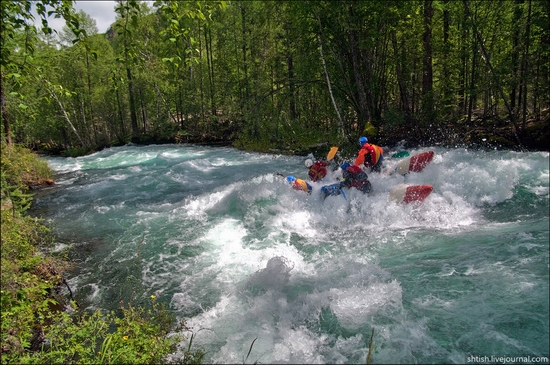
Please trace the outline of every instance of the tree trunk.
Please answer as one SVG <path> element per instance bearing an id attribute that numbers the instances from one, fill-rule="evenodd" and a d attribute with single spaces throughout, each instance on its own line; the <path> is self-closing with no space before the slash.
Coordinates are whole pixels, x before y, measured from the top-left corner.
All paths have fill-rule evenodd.
<path id="1" fill-rule="evenodd" d="M 477 53 L 478 46 L 477 43 L 477 39 L 474 34 L 471 45 L 471 66 L 469 82 L 469 87 L 467 103 L 467 119 L 470 123 L 472 119 L 473 110 L 475 102 L 477 97 L 476 90 L 476 82 L 477 60 L 478 60 Z"/>
<path id="2" fill-rule="evenodd" d="M 423 45 L 424 49 L 423 66 L 422 93 L 422 105 L 423 122 L 428 125 L 434 121 L 434 106 L 433 83 L 432 47 L 432 28 L 433 8 L 433 4 L 432 0 L 424 0 L 424 22 Z"/>
<path id="3" fill-rule="evenodd" d="M 366 123 L 371 121 L 371 115 L 368 106 L 367 97 L 364 85 L 363 73 L 360 67 L 359 60 L 358 49 L 357 32 L 351 27 L 348 34 L 351 59 L 356 91 L 358 99 L 357 107 L 358 119 L 357 123 L 359 132 L 363 133 Z M 351 20 L 354 21 L 355 16 L 353 7 L 353 3 L 349 5 L 349 15 Z"/>
<path id="4" fill-rule="evenodd" d="M 118 115 L 120 126 L 120 132 L 122 135 L 121 137 L 120 134 L 116 132 L 117 128 L 116 127 L 114 128 L 115 132 L 116 135 L 119 140 L 119 142 L 123 142 L 125 137 L 126 137 L 126 133 L 124 120 L 122 112 L 122 107 L 120 97 L 119 89 L 117 84 L 116 75 L 115 73 L 113 76 L 113 80 L 116 97 L 117 107 L 118 111 Z"/>
<path id="5" fill-rule="evenodd" d="M 467 97 L 466 93 L 468 82 L 467 83 L 468 75 L 468 54 L 470 53 L 468 49 L 469 29 L 467 22 L 468 14 L 465 8 L 461 22 L 461 37 L 459 38 L 460 46 L 460 53 L 461 65 L 459 75 L 459 81 L 458 94 L 460 99 L 459 102 L 459 114 L 467 114 Z"/>
<path id="6" fill-rule="evenodd" d="M 88 105 L 93 131 L 93 137 L 95 144 L 98 144 L 98 129 L 96 123 L 96 119 L 94 113 L 93 105 L 92 101 L 93 89 L 91 77 L 91 68 L 89 60 L 89 56 L 88 52 L 85 53 L 86 57 L 87 82 L 88 90 Z"/>
<path id="7" fill-rule="evenodd" d="M 211 111 L 212 115 L 217 115 L 217 110 L 215 100 L 214 74 L 213 56 L 212 45 L 212 35 L 211 28 L 205 25 L 205 37 L 206 49 L 208 65 L 208 71 L 210 91 Z"/>
<path id="8" fill-rule="evenodd" d="M 244 92 L 244 101 L 249 99 L 248 73 L 247 52 L 247 39 L 246 32 L 247 34 L 246 21 L 247 21 L 246 14 L 246 10 L 242 2 L 240 6 L 241 11 L 242 25 L 242 47 L 241 47 L 243 62 L 243 80 L 244 88 L 243 86 Z M 247 104 L 245 103 L 245 109 Z"/>
<path id="9" fill-rule="evenodd" d="M 200 36 L 201 32 L 201 26 L 200 19 L 197 19 L 198 35 L 199 33 L 198 41 L 198 45 L 199 59 L 202 61 L 198 65 L 198 74 L 199 84 L 200 106 L 201 116 L 200 120 L 204 123 L 206 121 L 205 114 L 204 88 L 203 81 L 203 74 L 204 76 L 203 68 L 203 64 L 202 60 L 203 58 L 202 37 Z M 208 132 L 210 132 L 210 125 L 209 122 L 206 126 Z"/>
<path id="10" fill-rule="evenodd" d="M 296 104 L 295 89 L 294 82 L 295 84 L 294 75 L 294 71 L 293 58 L 289 51 L 287 54 L 287 62 L 289 91 L 289 111 L 291 120 L 295 120 L 297 117 Z"/>
<path id="11" fill-rule="evenodd" d="M 467 13 L 472 20 L 473 30 L 483 54 L 486 63 L 489 68 L 497 86 L 501 96 L 504 102 L 507 109 L 510 120 L 514 128 L 513 127 L 514 134 L 519 145 L 523 146 L 519 137 L 520 131 L 519 126 L 515 117 L 514 112 L 511 108 L 501 83 L 493 67 L 488 54 L 485 48 L 483 40 L 477 29 L 476 22 L 469 9 L 468 0 L 463 0 Z"/>
<path id="12" fill-rule="evenodd" d="M 147 133 L 147 126 L 146 109 L 144 103 L 144 99 L 143 94 L 141 88 L 139 89 L 140 97 L 140 108 L 142 116 L 143 132 L 143 133 Z"/>
<path id="13" fill-rule="evenodd" d="M 65 119 L 69 125 L 71 129 L 77 137 L 82 147 L 85 147 L 86 145 L 78 133 L 76 129 L 70 120 L 70 119 L 63 105 L 57 96 L 54 90 L 53 90 L 49 81 L 45 79 L 43 79 L 44 82 L 49 92 L 52 97 L 57 103 L 61 110 Z"/>
<path id="14" fill-rule="evenodd" d="M 176 117 L 172 114 L 170 110 L 170 106 L 164 97 L 159 88 L 157 83 L 155 81 L 154 85 L 157 96 L 159 98 L 162 100 L 167 110 L 169 117 L 177 124 L 178 122 Z M 184 117 L 182 116 L 179 117 L 183 120 Z M 181 127 L 183 128 L 183 121 Z M 182 94 L 180 93 L 179 93 L 180 95 Z"/>
<path id="15" fill-rule="evenodd" d="M 520 30 L 521 26 L 520 23 L 523 0 L 516 0 L 514 4 L 514 10 L 512 24 L 513 28 L 512 35 L 511 66 L 512 70 L 510 96 L 510 107 L 516 116 L 517 114 L 517 110 L 521 101 L 517 93 L 521 93 L 519 84 L 521 83 L 520 78 L 520 67 L 519 63 L 520 43 Z"/>
<path id="16" fill-rule="evenodd" d="M 450 59 L 450 52 L 451 46 L 449 41 L 450 31 L 450 13 L 448 9 L 449 5 L 449 0 L 444 0 L 443 23 L 443 72 L 443 79 L 447 80 L 442 87 L 443 87 L 442 94 L 442 100 L 443 108 L 445 116 L 448 116 L 451 109 L 450 105 L 452 104 L 451 78 L 450 68 L 449 64 L 451 60 Z"/>
<path id="17" fill-rule="evenodd" d="M 337 105 L 333 95 L 331 84 L 323 53 L 321 38 L 320 34 L 318 34 L 317 37 L 318 40 L 320 53 L 324 71 L 326 77 L 327 83 L 328 88 L 331 99 L 337 115 L 342 139 L 346 138 L 343 122 Z"/>
<path id="18" fill-rule="evenodd" d="M 131 17 L 129 7 L 125 6 L 124 9 L 127 13 L 122 17 L 125 18 L 123 38 L 124 54 L 124 62 L 128 83 L 129 105 L 130 109 L 130 113 L 132 132 L 133 137 L 136 138 L 139 136 L 139 128 L 137 118 L 135 98 L 134 84 L 130 66 L 130 56 L 129 35 L 131 35 L 131 32 L 129 32 L 129 22 Z M 132 4 L 126 4 L 130 6 L 135 6 Z"/>
<path id="19" fill-rule="evenodd" d="M 127 66 L 126 70 L 128 81 L 129 102 L 130 104 L 130 113 L 132 129 L 133 137 L 139 137 L 139 128 L 137 120 L 135 97 L 134 84 L 130 68 L 131 67 Z"/>
<path id="20" fill-rule="evenodd" d="M 407 117 L 411 116 L 410 104 L 408 98 L 407 88 L 403 70 L 403 59 L 399 55 L 399 48 L 395 28 L 391 33 L 391 34 L 395 64 L 395 68 L 397 83 L 399 90 L 400 105 L 401 109 Z"/>
<path id="21" fill-rule="evenodd" d="M 521 78 L 523 87 L 522 116 L 522 121 L 521 130 L 522 134 L 525 132 L 527 120 L 527 91 L 528 77 L 529 63 L 528 65 L 530 42 L 531 23 L 532 1 L 528 0 L 529 2 L 526 23 L 524 39 L 525 44 L 524 49 L 522 56 L 521 69 Z"/>
<path id="22" fill-rule="evenodd" d="M 5 135 L 8 146 L 12 146 L 11 131 L 8 116 L 4 86 L 4 75 L 2 72 L 1 79 L 2 77 L 2 81 L 0 84 L 0 93 L 2 108 L 2 115 Z"/>

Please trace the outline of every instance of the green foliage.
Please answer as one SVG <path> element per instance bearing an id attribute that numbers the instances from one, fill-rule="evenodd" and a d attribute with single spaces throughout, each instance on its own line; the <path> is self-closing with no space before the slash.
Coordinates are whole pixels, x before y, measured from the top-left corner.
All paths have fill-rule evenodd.
<path id="1" fill-rule="evenodd" d="M 42 180 L 52 178 L 53 172 L 45 160 L 41 159 L 35 154 L 28 149 L 20 146 L 8 146 L 2 141 L 1 152 L 1 157 L 0 166 L 4 177 L 9 184 L 16 185 L 20 187 L 37 184 Z"/>
<path id="2" fill-rule="evenodd" d="M 44 341 L 33 351 L 24 351 L 31 346 L 30 337 L 35 316 L 32 309 L 28 306 L 12 307 L 12 312 L 2 311 L 3 333 L 8 333 L 2 340 L 5 363 L 47 364 L 55 363 L 60 364 L 155 364 L 168 362 L 167 356 L 176 351 L 177 343 L 183 339 L 179 335 L 167 336 L 172 327 L 173 319 L 163 305 L 159 305 L 152 294 L 151 309 L 136 308 L 129 304 L 121 307 L 121 314 L 117 315 L 114 311 L 105 314 L 100 310 L 78 313 L 73 302 L 73 315 L 63 311 L 47 311 L 45 307 L 40 309 L 41 334 Z M 202 350 L 193 350 L 189 348 L 182 358 L 171 360 L 181 364 L 201 364 L 205 354 Z M 7 325 L 4 329 L 4 319 L 8 324 L 20 326 L 27 329 L 17 333 L 18 337 L 14 336 L 14 329 Z M 25 314 L 32 320 L 27 323 L 15 322 L 12 317 L 23 319 Z"/>
<path id="3" fill-rule="evenodd" d="M 422 1 L 346 1 L 342 2 L 280 1 L 156 1 L 152 12 L 143 1 L 117 1 L 117 20 L 106 34 L 96 34 L 90 18 L 83 14 L 75 14 L 70 1 L 50 0 L 36 1 L 39 16 L 47 24 L 45 5 L 51 5 L 55 15 L 67 17 L 72 34 L 65 30 L 57 48 L 51 39 L 39 39 L 28 11 L 33 3 L 26 1 L 2 1 L 2 70 L 9 120 L 13 127 L 14 140 L 29 144 L 50 143 L 79 154 L 79 147 L 95 148 L 130 141 L 145 142 L 174 140 L 178 131 L 184 131 L 191 141 L 234 141 L 238 135 L 240 145 L 280 148 L 299 143 L 293 134 L 308 136 L 299 129 L 309 128 L 317 132 L 310 141 L 340 138 L 342 129 L 353 140 L 364 132 L 366 123 L 374 124 L 380 135 L 387 135 L 398 129 L 402 135 L 433 136 L 430 130 L 436 124 L 462 131 L 457 121 L 466 114 L 468 123 L 481 117 L 492 122 L 505 118 L 521 140 L 530 130 L 526 114 L 547 109 L 549 84 L 547 79 L 549 44 L 547 35 L 548 13 L 543 1 L 533 0 L 523 2 L 435 1 L 433 17 L 426 17 Z M 61 85 L 66 93 L 58 93 L 59 102 L 51 103 L 43 78 L 37 76 L 44 76 L 57 91 Z M 431 29 L 430 46 L 423 36 L 426 29 Z M 432 71 L 429 83 L 424 77 L 428 66 Z M 93 36 L 84 37 L 84 32 L 75 31 L 76 25 Z M 481 57 L 481 47 L 488 53 Z M 44 33 L 52 30 L 44 25 Z"/>
<path id="4" fill-rule="evenodd" d="M 392 109 L 387 110 L 383 117 L 384 121 L 384 124 L 388 125 L 390 127 L 397 127 L 401 126 L 405 124 L 404 113 L 395 108 L 390 108 Z"/>
<path id="5" fill-rule="evenodd" d="M 434 2 L 432 18 L 424 15 L 423 2 L 391 2 L 375 0 L 366 2 L 202 1 L 198 2 L 156 1 L 154 13 L 142 1 L 120 1 L 116 7 L 118 17 L 107 34 L 84 37 L 82 32 L 77 34 L 78 43 L 70 45 L 74 36 L 67 31 L 62 34 L 63 42 L 60 48 L 28 36 L 22 30 L 37 31 L 16 22 L 17 14 L 31 5 L 28 1 L 2 3 L 7 22 L 2 34 L 12 67 L 5 68 L 7 105 L 16 141 L 56 144 L 62 149 L 72 149 L 70 155 L 101 147 L 130 141 L 147 142 L 181 140 L 180 132 L 191 142 L 234 141 L 237 135 L 241 145 L 282 149 L 305 142 L 341 138 L 340 125 L 346 138 L 354 139 L 365 131 L 365 126 L 370 122 L 383 137 L 396 132 L 401 136 L 414 134 L 421 138 L 434 137 L 429 128 L 441 126 L 460 128 L 455 121 L 467 113 L 469 121 L 477 114 L 487 118 L 507 117 L 518 120 L 532 110 L 536 112 L 549 106 L 544 96 L 550 87 L 544 65 L 549 46 L 544 26 L 549 20 L 541 1 L 500 2 L 495 6 L 489 2 L 468 1 L 471 12 L 480 22 L 466 15 L 465 2 Z M 52 4 L 58 14 L 73 19 L 70 23 L 95 34 L 93 23 L 87 15 L 70 13 L 67 1 L 37 1 L 37 6 Z M 53 85 L 61 85 L 72 97 L 59 93 L 59 103 L 50 103 L 42 80 L 18 67 L 19 61 L 31 64 Z M 422 80 L 429 60 L 434 73 L 429 85 Z M 520 137 L 529 131 L 528 123 L 512 124 Z M 423 39 L 425 29 L 431 29 L 430 48 Z M 485 61 L 477 51 L 482 45 L 489 53 Z M 474 35 L 474 24 L 483 41 L 483 46 Z M 325 72 L 319 51 L 321 44 L 324 50 Z M 60 117 L 60 104 L 67 112 L 67 118 Z M 31 20 L 26 14 L 19 20 Z M 332 86 L 329 93 L 327 75 Z"/>
<path id="6" fill-rule="evenodd" d="M 45 237 L 47 229 L 32 218 L 12 214 L 8 209 L 1 209 L 1 236 L 2 240 L 1 251 L 1 319 L 2 335 L 1 339 L 2 357 L 8 359 L 16 358 L 31 346 L 31 340 L 35 332 L 39 328 L 50 305 L 55 302 L 50 295 L 53 288 L 61 282 L 60 270 L 66 268 L 65 264 L 51 257 L 45 257 L 38 251 L 50 242 Z"/>
<path id="7" fill-rule="evenodd" d="M 378 133 L 378 128 L 375 127 L 372 123 L 368 122 L 365 125 L 364 132 L 363 130 L 363 135 L 366 135 L 372 137 L 376 137 L 376 136 Z"/>
<path id="8" fill-rule="evenodd" d="M 49 320 L 57 323 L 44 331 L 44 335 L 47 340 L 42 346 L 41 351 L 26 352 L 17 359 L 23 363 L 36 364 L 54 363 L 93 364 L 150 364 L 165 363 L 167 355 L 175 351 L 177 342 L 182 339 L 177 336 L 166 337 L 172 324 L 165 308 L 157 303 L 152 295 L 152 305 L 150 309 L 136 308 L 130 305 L 120 307 L 122 314 L 118 316 L 113 311 L 105 314 L 100 310 L 89 313 L 71 315 L 65 312 L 51 313 Z"/>
<path id="9" fill-rule="evenodd" d="M 0 192 L 1 198 L 1 204 L 3 208 L 11 207 L 13 211 L 21 213 L 29 208 L 32 198 L 28 191 L 29 186 L 42 184 L 47 181 L 50 182 L 53 173 L 45 161 L 39 158 L 28 149 L 18 146 L 8 146 L 2 141 L 0 166 L 1 184 L 1 188 Z"/>
<path id="10" fill-rule="evenodd" d="M 32 199 L 32 195 L 23 193 L 18 187 L 11 186 L 2 181 L 2 197 L 5 198 L 2 203 L 10 204 L 15 215 L 17 213 L 21 213 L 27 210 L 30 206 Z"/>
<path id="11" fill-rule="evenodd" d="M 62 152 L 61 155 L 65 157 L 76 157 L 86 155 L 94 151 L 89 147 L 71 147 Z"/>

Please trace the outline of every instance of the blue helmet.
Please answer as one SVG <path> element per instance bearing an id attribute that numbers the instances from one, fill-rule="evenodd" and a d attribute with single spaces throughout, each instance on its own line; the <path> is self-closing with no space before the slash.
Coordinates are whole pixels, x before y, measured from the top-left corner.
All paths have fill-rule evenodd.
<path id="1" fill-rule="evenodd" d="M 341 169 L 345 171 L 348 166 L 349 168 L 350 164 L 347 162 L 346 162 L 341 165 Z"/>
<path id="2" fill-rule="evenodd" d="M 286 178 L 286 182 L 290 184 L 291 183 L 295 181 L 296 179 L 295 177 L 290 175 L 291 176 L 287 176 Z"/>
<path id="3" fill-rule="evenodd" d="M 367 137 L 363 136 L 359 138 L 359 143 L 361 147 L 366 143 L 368 142 Z"/>

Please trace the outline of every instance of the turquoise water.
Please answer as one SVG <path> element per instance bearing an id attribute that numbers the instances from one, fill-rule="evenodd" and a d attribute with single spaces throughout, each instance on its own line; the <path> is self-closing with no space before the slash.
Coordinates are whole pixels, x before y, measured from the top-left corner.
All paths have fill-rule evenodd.
<path id="1" fill-rule="evenodd" d="M 56 186 L 39 193 L 32 212 L 46 218 L 59 238 L 59 249 L 73 243 L 77 265 L 69 281 L 78 302 L 86 308 L 116 309 L 120 300 L 146 304 L 152 294 L 192 328 L 184 334 L 194 333 L 193 346 L 207 350 L 207 362 L 243 363 L 252 342 L 256 339 L 246 363 L 365 363 L 370 335 L 374 328 L 373 363 L 457 363 L 482 362 L 499 357 L 529 357 L 531 363 L 549 360 L 549 153 L 543 152 L 477 151 L 435 148 L 435 158 L 424 171 L 407 177 L 370 174 L 375 194 L 367 197 L 356 191 L 320 200 L 320 184 L 315 184 L 312 196 L 290 189 L 275 172 L 307 178 L 303 157 L 246 153 L 231 148 L 178 145 L 140 146 L 126 145 L 78 158 L 47 158 L 57 173 Z M 399 205 L 388 200 L 390 188 L 402 183 L 434 185 L 433 193 L 420 205 Z M 411 155 L 428 149 L 410 150 Z"/>

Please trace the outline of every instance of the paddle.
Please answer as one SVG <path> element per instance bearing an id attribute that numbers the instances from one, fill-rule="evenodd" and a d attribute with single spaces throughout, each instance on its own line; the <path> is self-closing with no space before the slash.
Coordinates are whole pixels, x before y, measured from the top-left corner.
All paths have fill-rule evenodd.
<path id="1" fill-rule="evenodd" d="M 328 153 L 327 157 L 327 161 L 331 161 L 335 156 L 338 151 L 338 147 L 333 146 Z"/>
<path id="2" fill-rule="evenodd" d="M 395 153 L 390 157 L 395 158 L 401 158 L 409 156 L 409 152 L 405 151 L 402 151 Z"/>
<path id="3" fill-rule="evenodd" d="M 342 196 L 343 196 L 346 201 L 347 201 L 347 198 L 345 193 L 343 189 L 341 188 L 340 187 L 340 192 Z"/>

